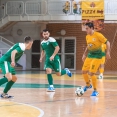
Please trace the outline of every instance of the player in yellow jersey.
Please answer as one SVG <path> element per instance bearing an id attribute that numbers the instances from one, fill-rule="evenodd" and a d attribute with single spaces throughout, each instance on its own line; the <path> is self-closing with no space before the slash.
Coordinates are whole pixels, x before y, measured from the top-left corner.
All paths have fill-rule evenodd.
<path id="1" fill-rule="evenodd" d="M 101 64 L 99 70 L 100 74 L 98 78 L 101 79 L 103 79 L 104 67 L 105 61 L 105 57 L 106 53 L 105 55 L 106 48 L 106 44 L 102 44 L 102 59 Z"/>
<path id="2" fill-rule="evenodd" d="M 106 56 L 107 59 L 110 59 L 110 43 L 101 33 L 97 32 L 94 31 L 94 27 L 93 23 L 90 22 L 85 24 L 86 26 L 86 30 L 87 34 L 86 38 L 87 46 L 82 58 L 82 59 L 84 62 L 82 69 L 82 74 L 86 83 L 86 86 L 84 87 L 84 91 L 87 91 L 90 87 L 91 89 L 93 84 L 93 88 L 94 90 L 91 95 L 92 96 L 98 96 L 99 92 L 98 94 L 97 87 L 97 80 L 96 75 L 95 75 L 101 63 L 102 55 L 102 51 L 101 47 L 103 43 L 104 44 L 105 43 L 107 47 Z M 89 74 L 90 75 L 92 82 L 92 86 L 89 79 Z"/>

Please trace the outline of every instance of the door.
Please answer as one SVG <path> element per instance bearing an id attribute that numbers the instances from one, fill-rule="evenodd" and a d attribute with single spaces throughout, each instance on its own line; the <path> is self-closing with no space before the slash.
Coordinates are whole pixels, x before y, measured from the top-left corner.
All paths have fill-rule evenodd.
<path id="1" fill-rule="evenodd" d="M 40 49 L 41 51 L 40 46 L 40 40 L 36 40 L 33 42 L 32 49 L 32 57 L 31 64 L 32 68 L 40 68 L 40 64 L 39 60 L 40 56 Z"/>
<path id="2" fill-rule="evenodd" d="M 64 68 L 68 68 L 72 70 L 76 70 L 76 38 L 74 37 L 66 37 L 62 38 L 64 37 L 58 38 L 57 37 L 55 38 L 58 43 L 60 47 L 59 55 L 61 60 L 61 67 Z"/>
<path id="3" fill-rule="evenodd" d="M 58 53 L 60 57 L 62 70 L 64 68 L 68 68 L 72 70 L 76 70 L 76 38 L 74 37 L 63 37 L 65 38 L 61 37 L 55 37 L 56 40 L 60 48 L 59 53 Z M 43 70 L 44 66 L 44 59 L 43 61 L 40 65 L 39 61 L 41 48 L 40 47 L 40 40 L 36 40 L 33 42 L 32 51 L 32 68 L 40 68 L 40 70 Z"/>

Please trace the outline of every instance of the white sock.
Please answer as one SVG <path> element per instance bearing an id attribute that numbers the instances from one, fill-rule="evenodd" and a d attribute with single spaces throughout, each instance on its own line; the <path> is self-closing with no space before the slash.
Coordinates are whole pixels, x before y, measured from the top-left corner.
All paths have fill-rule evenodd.
<path id="1" fill-rule="evenodd" d="M 100 75 L 103 76 L 102 72 Z"/>
<path id="2" fill-rule="evenodd" d="M 50 87 L 53 87 L 53 85 L 50 85 Z"/>

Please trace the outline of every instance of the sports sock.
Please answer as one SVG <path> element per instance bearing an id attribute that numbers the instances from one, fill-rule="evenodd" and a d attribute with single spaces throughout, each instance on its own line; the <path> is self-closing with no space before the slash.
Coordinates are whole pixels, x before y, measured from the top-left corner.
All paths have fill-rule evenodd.
<path id="1" fill-rule="evenodd" d="M 61 75 L 65 75 L 66 74 L 66 70 L 61 70 Z"/>
<path id="2" fill-rule="evenodd" d="M 4 78 L 1 78 L 0 81 L 0 86 L 5 83 L 9 81 L 8 80 L 5 76 Z"/>
<path id="3" fill-rule="evenodd" d="M 47 74 L 48 81 L 49 85 L 53 85 L 53 79 L 51 74 Z"/>
<path id="4" fill-rule="evenodd" d="M 86 83 L 86 86 L 90 87 L 88 86 L 90 86 L 90 82 L 88 74 L 82 74 L 84 79 Z"/>
<path id="5" fill-rule="evenodd" d="M 12 86 L 15 82 L 13 82 L 12 80 L 7 83 L 3 92 L 6 93 L 10 90 Z"/>
<path id="6" fill-rule="evenodd" d="M 50 87 L 55 87 L 52 85 L 50 85 Z"/>
<path id="7" fill-rule="evenodd" d="M 94 90 L 97 90 L 97 79 L 96 75 L 93 75 L 92 77 L 91 75 L 92 83 Z"/>
<path id="8" fill-rule="evenodd" d="M 99 70 L 100 74 L 103 74 L 104 72 L 104 68 L 100 68 Z"/>

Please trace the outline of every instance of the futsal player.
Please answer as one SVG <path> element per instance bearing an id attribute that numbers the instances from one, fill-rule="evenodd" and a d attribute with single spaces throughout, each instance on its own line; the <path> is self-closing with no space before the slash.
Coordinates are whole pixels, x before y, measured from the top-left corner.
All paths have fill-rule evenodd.
<path id="1" fill-rule="evenodd" d="M 105 55 L 106 48 L 106 44 L 102 44 L 102 57 L 101 64 L 99 70 L 100 73 L 98 78 L 101 79 L 103 79 L 104 67 L 105 61 L 105 57 L 106 53 Z"/>
<path id="2" fill-rule="evenodd" d="M 85 24 L 86 26 L 86 30 L 87 34 L 86 39 L 87 46 L 83 55 L 82 59 L 84 62 L 82 69 L 82 74 L 85 81 L 86 85 L 84 88 L 84 91 L 86 91 L 91 88 L 92 88 L 92 86 L 93 84 L 93 91 L 91 95 L 92 96 L 98 96 L 99 92 L 97 90 L 97 79 L 96 75 L 95 75 L 101 63 L 102 57 L 102 47 L 101 49 L 102 44 L 106 44 L 107 49 L 106 54 L 106 58 L 109 59 L 110 59 L 110 43 L 101 33 L 97 32 L 94 31 L 94 27 L 93 23 L 90 22 Z M 92 85 L 91 84 L 89 78 L 88 74 L 89 75 L 90 75 L 92 81 Z"/>
<path id="3" fill-rule="evenodd" d="M 50 37 L 50 33 L 49 30 L 45 29 L 45 31 L 44 29 L 42 35 L 43 37 L 43 41 L 41 43 L 42 50 L 40 58 L 40 60 L 38 61 L 42 62 L 44 56 L 46 56 L 45 65 L 44 69 L 46 70 L 47 77 L 49 85 L 49 89 L 48 87 L 47 91 L 54 92 L 55 90 L 53 83 L 52 70 L 54 70 L 55 71 L 57 76 L 61 76 L 67 74 L 70 78 L 72 75 L 72 73 L 68 70 L 70 69 L 66 68 L 62 70 L 61 71 L 61 66 L 60 59 L 58 54 L 59 50 L 60 49 L 58 44 L 54 38 L 52 37 Z"/>
<path id="4" fill-rule="evenodd" d="M 4 75 L 4 77 L 0 79 L 0 86 L 6 83 L 7 83 L 4 89 L 2 95 L 1 93 L 1 98 L 9 98 L 14 97 L 9 95 L 8 96 L 8 92 L 16 81 L 17 79 L 15 71 L 15 67 L 14 69 L 16 63 L 20 58 L 23 54 L 25 50 L 29 50 L 32 46 L 33 42 L 33 39 L 30 37 L 28 36 L 24 38 L 24 43 L 17 43 L 12 46 L 0 59 L 0 66 L 1 70 Z"/>

